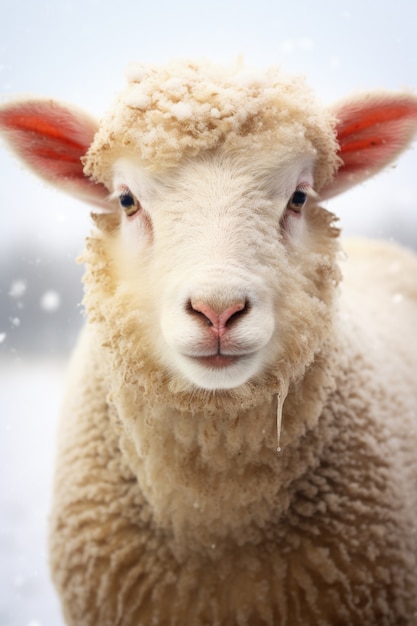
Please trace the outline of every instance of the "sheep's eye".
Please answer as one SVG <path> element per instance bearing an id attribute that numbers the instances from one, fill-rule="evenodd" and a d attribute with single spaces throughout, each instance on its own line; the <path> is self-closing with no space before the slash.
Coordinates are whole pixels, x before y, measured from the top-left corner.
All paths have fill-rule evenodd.
<path id="1" fill-rule="evenodd" d="M 140 207 L 140 203 L 129 190 L 125 190 L 121 192 L 119 198 L 119 202 L 121 207 L 124 211 L 128 217 L 135 215 L 139 211 Z"/>
<path id="2" fill-rule="evenodd" d="M 297 189 L 293 194 L 290 199 L 287 205 L 287 209 L 288 209 L 296 213 L 300 213 L 302 209 L 305 205 L 307 201 L 307 193 L 301 189 Z"/>

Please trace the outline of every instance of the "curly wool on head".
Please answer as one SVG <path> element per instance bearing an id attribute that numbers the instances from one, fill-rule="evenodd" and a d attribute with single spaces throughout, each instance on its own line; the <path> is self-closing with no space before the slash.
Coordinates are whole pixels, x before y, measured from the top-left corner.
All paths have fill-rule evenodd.
<path id="1" fill-rule="evenodd" d="M 112 165 L 117 157 L 131 153 L 140 158 L 144 167 L 153 171 L 159 171 L 177 165 L 183 158 L 195 156 L 201 152 L 221 148 L 227 151 L 272 151 L 278 155 L 284 145 L 287 157 L 292 150 L 297 155 L 302 148 L 316 157 L 315 186 L 317 191 L 331 179 L 340 163 L 336 156 L 335 118 L 318 103 L 302 78 L 287 76 L 275 67 L 263 72 L 246 70 L 239 64 L 226 68 L 204 63 L 175 62 L 158 67 L 152 65 L 132 64 L 128 72 L 129 86 L 118 95 L 112 108 L 103 119 L 98 132 L 84 160 L 85 174 L 111 187 Z"/>

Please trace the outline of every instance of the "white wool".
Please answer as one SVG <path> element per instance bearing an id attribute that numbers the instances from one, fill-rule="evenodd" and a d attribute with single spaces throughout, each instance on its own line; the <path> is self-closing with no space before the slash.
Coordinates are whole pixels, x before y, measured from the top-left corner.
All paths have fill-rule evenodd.
<path id="1" fill-rule="evenodd" d="M 268 88 L 268 83 L 266 77 L 259 73 L 259 70 L 253 69 L 243 69 L 243 68 L 236 73 L 236 84 L 244 88 L 249 88 L 253 87 L 262 88 Z"/>
<path id="2" fill-rule="evenodd" d="M 132 62 L 128 64 L 126 70 L 125 75 L 128 81 L 128 82 L 132 83 L 136 82 L 138 83 L 142 81 L 146 76 L 147 72 L 145 66 L 139 63 Z"/>
<path id="3" fill-rule="evenodd" d="M 179 120 L 184 120 L 188 119 L 192 117 L 193 113 L 192 107 L 188 104 L 179 102 L 172 105 L 170 111 L 173 116 Z"/>
<path id="4" fill-rule="evenodd" d="M 186 92 L 186 88 L 180 78 L 174 78 L 168 79 L 165 83 L 163 87 L 165 91 L 175 97 L 179 97 L 183 96 Z"/>
<path id="5" fill-rule="evenodd" d="M 150 106 L 151 102 L 151 98 L 146 92 L 141 85 L 133 85 L 131 90 L 126 96 L 126 105 L 139 109 L 145 109 Z"/>

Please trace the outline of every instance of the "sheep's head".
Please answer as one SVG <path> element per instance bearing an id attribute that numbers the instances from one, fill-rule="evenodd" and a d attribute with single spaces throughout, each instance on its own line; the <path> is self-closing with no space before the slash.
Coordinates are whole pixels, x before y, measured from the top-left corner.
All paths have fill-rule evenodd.
<path id="1" fill-rule="evenodd" d="M 277 379 L 300 373 L 308 365 L 330 331 L 331 301 L 338 275 L 335 265 L 335 234 L 330 215 L 315 205 L 313 173 L 314 161 L 311 155 L 303 153 L 293 160 L 280 163 L 278 154 L 265 164 L 264 157 L 230 154 L 221 149 L 183 160 L 180 164 L 160 174 L 146 172 L 131 158 L 121 158 L 114 163 L 113 194 L 119 205 L 119 221 L 115 229 L 113 219 L 99 218 L 103 227 L 110 226 L 106 239 L 109 266 L 113 268 L 108 304 L 103 315 L 113 329 L 120 328 L 121 310 L 127 311 L 130 322 L 133 311 L 140 312 L 135 344 L 146 341 L 146 352 L 153 355 L 172 380 L 187 381 L 200 388 L 214 390 L 235 388 L 268 372 Z M 115 295 L 126 303 L 114 308 Z M 104 296 L 101 303 L 94 299 L 94 307 L 104 307 Z"/>
<path id="2" fill-rule="evenodd" d="M 416 129 L 417 100 L 409 95 L 357 98 L 330 111 L 318 105 L 302 81 L 286 78 L 274 70 L 255 76 L 236 68 L 232 71 L 186 63 L 163 68 L 131 67 L 130 83 L 100 125 L 93 141 L 93 123 L 78 113 L 46 103 L 6 105 L 0 113 L 0 124 L 6 129 L 15 149 L 43 176 L 106 207 L 106 213 L 97 220 L 102 233 L 91 247 L 90 295 L 87 300 L 93 318 L 101 321 L 120 362 L 134 358 L 138 369 L 157 371 L 177 391 L 251 389 L 266 382 L 272 388 L 301 376 L 331 334 L 332 303 L 339 276 L 336 263 L 337 241 L 331 215 L 317 205 L 317 193 L 326 198 L 368 177 L 391 161 L 410 141 Z M 78 161 L 81 156 L 85 165 L 84 178 Z"/>
<path id="3" fill-rule="evenodd" d="M 175 382 L 178 378 L 206 391 L 237 388 L 250 380 L 259 382 L 266 371 L 279 380 L 301 372 L 309 364 L 329 331 L 330 294 L 336 281 L 334 234 L 328 214 L 315 206 L 315 194 L 334 174 L 337 162 L 334 117 L 317 104 L 301 80 L 288 79 L 272 70 L 260 78 L 237 69 L 228 73 L 208 67 L 184 64 L 160 69 L 137 67 L 130 70 L 132 81 L 104 120 L 84 160 L 86 174 L 105 184 L 119 206 L 120 222 L 114 236 L 113 264 L 117 267 L 115 286 L 128 290 L 130 306 L 145 313 L 147 322 L 137 335 L 151 337 L 148 349 Z"/>

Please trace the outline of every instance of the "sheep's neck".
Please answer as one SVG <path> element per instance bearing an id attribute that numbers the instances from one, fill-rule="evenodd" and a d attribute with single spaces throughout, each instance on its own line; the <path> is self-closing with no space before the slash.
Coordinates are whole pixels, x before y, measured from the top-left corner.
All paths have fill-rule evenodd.
<path id="1" fill-rule="evenodd" d="M 254 517 L 267 518 L 277 491 L 275 475 L 278 464 L 276 450 L 266 445 L 267 440 L 273 438 L 273 402 L 260 408 L 249 427 L 250 417 L 243 415 L 231 420 L 221 417 L 208 419 L 201 415 L 178 415 L 166 408 L 166 414 L 155 423 L 137 427 L 133 433 L 133 441 L 126 438 L 124 447 L 158 526 L 167 530 L 178 540 L 186 537 L 188 542 L 197 542 L 210 547 L 239 529 L 251 527 Z"/>
<path id="2" fill-rule="evenodd" d="M 311 369 L 300 386 L 291 388 L 284 407 L 282 423 L 281 451 L 277 451 L 277 433 L 276 429 L 277 399 L 272 393 L 255 407 L 237 414 L 233 417 L 220 413 L 215 417 L 199 413 L 193 414 L 173 409 L 169 405 L 161 406 L 136 400 L 136 417 L 129 430 L 123 429 L 121 447 L 137 477 L 138 482 L 158 527 L 171 534 L 175 541 L 184 545 L 209 549 L 234 535 L 240 539 L 255 540 L 288 508 L 291 496 L 288 486 L 303 474 L 319 455 L 324 439 L 318 424 L 324 398 L 330 388 L 317 378 L 326 376 L 323 366 Z M 125 411 L 124 400 L 119 398 L 117 409 L 119 415 Z M 299 444 L 300 438 L 307 434 L 304 438 L 309 454 Z M 315 392 L 313 396 L 307 392 L 313 383 Z"/>

